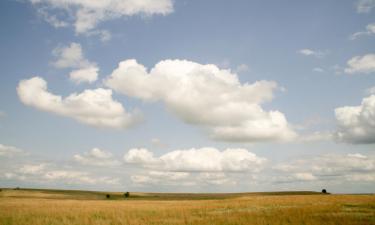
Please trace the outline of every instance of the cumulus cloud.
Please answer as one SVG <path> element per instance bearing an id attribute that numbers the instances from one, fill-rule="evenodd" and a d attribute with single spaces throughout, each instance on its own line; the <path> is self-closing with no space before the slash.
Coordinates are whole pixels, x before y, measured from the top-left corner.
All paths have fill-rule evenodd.
<path id="1" fill-rule="evenodd" d="M 356 4 L 357 12 L 360 13 L 369 13 L 374 7 L 375 9 L 375 0 L 358 0 Z"/>
<path id="2" fill-rule="evenodd" d="M 373 35 L 375 34 L 375 23 L 371 23 L 373 24 L 369 24 L 366 26 L 366 30 L 364 31 L 357 32 L 351 35 L 350 38 L 352 40 L 354 40 L 362 36 Z"/>
<path id="3" fill-rule="evenodd" d="M 109 152 L 98 148 L 94 148 L 89 151 L 82 154 L 75 154 L 74 156 L 74 160 L 79 163 L 84 165 L 103 166 L 115 166 L 120 164 L 120 162 L 113 157 L 112 153 Z"/>
<path id="4" fill-rule="evenodd" d="M 45 183 L 49 183 L 54 184 L 59 183 L 63 184 L 94 185 L 102 184 L 109 185 L 114 185 L 119 183 L 119 179 L 105 176 L 93 176 L 90 172 L 78 171 L 70 169 L 58 168 L 50 163 L 34 163 L 32 164 L 24 164 L 18 169 L 14 171 L 10 172 L 6 172 L 3 176 L 5 179 L 18 180 L 29 182 Z"/>
<path id="5" fill-rule="evenodd" d="M 156 1 L 152 0 L 124 0 L 122 1 L 116 0 L 94 1 L 80 0 L 29 0 L 33 5 L 43 10 L 40 13 L 45 20 L 56 27 L 64 27 L 68 25 L 74 25 L 76 34 L 86 34 L 94 30 L 100 22 L 106 21 L 123 17 L 139 15 L 147 16 L 158 15 L 166 15 L 173 12 L 173 0 L 160 0 Z M 59 17 L 53 16 L 57 13 L 64 14 Z"/>
<path id="6" fill-rule="evenodd" d="M 238 179 L 235 175 L 246 177 L 246 179 L 252 179 L 252 174 L 260 172 L 263 168 L 267 160 L 252 153 L 245 149 L 228 149 L 221 151 L 215 148 L 206 147 L 204 148 L 196 148 L 181 150 L 175 150 L 157 157 L 150 151 L 146 149 L 131 149 L 123 156 L 126 163 L 138 165 L 146 169 L 146 171 L 131 175 L 131 179 L 134 184 L 145 185 L 145 184 L 174 185 L 181 185 L 185 186 L 198 185 L 235 185 Z"/>
<path id="7" fill-rule="evenodd" d="M 251 84 L 247 83 L 241 84 L 237 75 L 228 70 L 223 70 L 212 64 L 205 65 L 185 60 L 165 60 L 158 63 L 148 72 L 146 68 L 133 59 L 120 62 L 119 65 L 105 81 L 107 86 L 123 94 L 150 102 L 161 101 L 165 104 L 168 110 L 187 123 L 199 125 L 209 131 L 211 138 L 228 141 L 243 141 L 247 142 L 275 140 L 292 140 L 296 135 L 288 123 L 283 113 L 276 110 L 272 111 L 265 111 L 260 105 L 273 99 L 274 90 L 278 87 L 275 82 L 262 80 Z"/>
<path id="8" fill-rule="evenodd" d="M 74 93 L 64 98 L 62 96 L 54 95 L 47 90 L 47 84 L 45 80 L 39 77 L 34 77 L 27 80 L 20 81 L 17 90 L 18 96 L 23 104 L 45 111 L 72 118 L 82 123 L 97 127 L 113 128 L 120 129 L 127 128 L 133 125 L 139 121 L 140 117 L 139 113 L 135 112 L 131 113 L 127 112 L 121 104 L 113 99 L 111 90 L 99 88 L 92 90 L 86 90 L 80 93 Z"/>
<path id="9" fill-rule="evenodd" d="M 200 172 L 231 172 L 258 171 L 261 166 L 265 163 L 266 159 L 259 157 L 245 149 L 227 149 L 221 152 L 218 149 L 206 147 L 197 149 L 179 150 L 172 151 L 159 157 L 155 157 L 152 152 L 146 149 L 130 149 L 124 156 L 125 162 L 139 164 L 145 167 L 168 171 L 181 172 L 193 172 L 191 171 Z"/>
<path id="10" fill-rule="evenodd" d="M 325 51 L 317 50 L 307 49 L 307 48 L 305 49 L 301 49 L 297 51 L 300 54 L 307 56 L 313 56 L 319 58 L 321 58 L 325 56 L 329 52 Z"/>
<path id="11" fill-rule="evenodd" d="M 69 74 L 70 78 L 73 82 L 78 83 L 86 82 L 91 83 L 97 80 L 99 68 L 97 67 L 95 63 L 91 62 L 84 57 L 83 51 L 81 45 L 73 42 L 68 46 L 62 46 L 58 47 L 53 50 L 53 54 L 57 59 L 51 64 L 57 68 L 68 68 L 75 69 Z"/>
<path id="12" fill-rule="evenodd" d="M 366 182 L 375 180 L 375 158 L 357 153 L 352 154 L 329 154 L 312 157 L 308 159 L 300 159 L 276 165 L 272 169 L 279 171 L 278 175 L 280 178 L 279 180 L 283 182 L 308 181 L 319 180 L 336 180 L 341 182 L 346 181 L 353 181 L 353 180 Z"/>
<path id="13" fill-rule="evenodd" d="M 368 55 L 360 56 L 356 56 L 351 59 L 347 62 L 348 66 L 348 67 L 344 69 L 344 72 L 349 74 L 362 73 L 366 74 L 373 73 L 375 72 L 375 54 L 366 54 Z"/>
<path id="14" fill-rule="evenodd" d="M 4 156 L 6 157 L 10 157 L 22 154 L 26 153 L 24 151 L 16 147 L 12 146 L 11 146 L 0 144 L 0 157 Z"/>
<path id="15" fill-rule="evenodd" d="M 339 141 L 361 144 L 369 143 L 367 144 L 375 143 L 375 95 L 370 95 L 362 100 L 361 105 L 357 106 L 346 106 L 335 109 L 335 115 L 337 122 L 338 126 L 338 130 L 335 135 Z"/>

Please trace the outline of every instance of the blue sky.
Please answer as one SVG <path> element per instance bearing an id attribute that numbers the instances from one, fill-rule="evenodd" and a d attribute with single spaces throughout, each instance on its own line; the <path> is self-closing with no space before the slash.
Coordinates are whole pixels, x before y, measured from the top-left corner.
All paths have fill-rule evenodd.
<path id="1" fill-rule="evenodd" d="M 0 38 L 0 65 L 2 72 L 0 78 L 0 186 L 44 187 L 107 190 L 158 191 L 245 191 L 301 189 L 306 190 L 318 190 L 325 188 L 334 192 L 373 192 L 375 184 L 375 87 L 375 0 L 341 1 L 235 1 L 189 1 L 177 0 L 143 1 L 24 0 L 0 1 L 0 20 L 2 31 Z"/>

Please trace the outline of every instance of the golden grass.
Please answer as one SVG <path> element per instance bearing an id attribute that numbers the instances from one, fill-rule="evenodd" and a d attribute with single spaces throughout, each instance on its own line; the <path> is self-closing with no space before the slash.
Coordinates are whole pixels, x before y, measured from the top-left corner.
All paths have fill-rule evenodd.
<path id="1" fill-rule="evenodd" d="M 139 225 L 143 224 L 156 225 L 188 224 L 195 225 L 199 224 L 206 225 L 275 224 L 344 224 L 359 224 L 363 225 L 375 224 L 375 195 L 244 195 L 239 195 L 231 198 L 210 200 L 91 200 L 72 199 L 68 192 L 60 193 L 44 191 L 21 191 L 3 190 L 0 194 L 0 225 L 7 225 L 85 225 Z M 66 199 L 62 198 L 64 193 L 68 195 Z"/>

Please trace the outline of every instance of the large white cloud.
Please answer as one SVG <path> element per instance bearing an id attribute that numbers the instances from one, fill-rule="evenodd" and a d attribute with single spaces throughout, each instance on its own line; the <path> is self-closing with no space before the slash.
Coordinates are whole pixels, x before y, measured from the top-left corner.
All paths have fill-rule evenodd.
<path id="1" fill-rule="evenodd" d="M 293 139 L 296 135 L 288 123 L 283 113 L 276 111 L 265 111 L 260 105 L 273 99 L 273 93 L 277 86 L 275 82 L 262 80 L 251 84 L 247 83 L 241 84 L 237 76 L 229 70 L 223 70 L 212 64 L 205 65 L 185 60 L 165 60 L 158 63 L 148 72 L 144 66 L 133 59 L 120 62 L 119 65 L 105 81 L 106 85 L 118 92 L 147 101 L 162 101 L 170 111 L 189 124 L 196 124 L 208 129 L 212 138 L 229 141 L 246 141 L 285 140 Z"/>
<path id="2" fill-rule="evenodd" d="M 154 157 L 153 153 L 146 149 L 130 149 L 124 156 L 124 160 L 129 163 L 139 164 L 145 167 L 162 170 L 178 172 L 190 172 L 194 171 L 199 172 L 243 172 L 247 171 L 254 172 L 258 171 L 262 167 L 266 160 L 265 158 L 259 157 L 245 149 L 228 149 L 221 151 L 215 148 L 206 147 L 206 148 L 191 149 L 185 150 L 175 150 L 158 157 Z"/>
<path id="3" fill-rule="evenodd" d="M 92 90 L 86 90 L 81 93 L 74 93 L 64 98 L 61 96 L 55 95 L 47 91 L 47 84 L 45 80 L 39 77 L 34 77 L 27 80 L 20 81 L 17 90 L 18 95 L 21 101 L 26 105 L 34 107 L 41 110 L 72 118 L 82 123 L 98 127 L 116 128 L 119 129 L 126 128 L 134 124 L 139 121 L 140 116 L 137 112 L 131 113 L 127 112 L 121 104 L 113 99 L 111 90 L 99 88 Z"/>
<path id="4" fill-rule="evenodd" d="M 85 165 L 104 166 L 113 166 L 118 165 L 121 163 L 120 162 L 116 160 L 110 152 L 97 148 L 93 148 L 88 152 L 86 152 L 82 154 L 75 154 L 74 156 L 74 160 L 79 163 Z"/>
<path id="5" fill-rule="evenodd" d="M 97 80 L 98 74 L 99 69 L 95 63 L 91 62 L 84 57 L 83 51 L 81 45 L 74 42 L 67 46 L 62 46 L 58 47 L 53 50 L 53 54 L 55 55 L 56 59 L 52 64 L 57 68 L 68 68 L 75 69 L 69 74 L 71 80 L 78 83 L 86 82 L 91 83 Z"/>
<path id="6" fill-rule="evenodd" d="M 254 154 L 245 149 L 226 149 L 220 152 L 217 148 L 206 147 L 204 148 L 196 148 L 172 151 L 157 157 L 150 151 L 144 148 L 138 149 L 131 149 L 123 156 L 126 163 L 138 165 L 145 169 L 145 172 L 139 172 L 131 176 L 131 180 L 135 184 L 143 185 L 147 184 L 160 185 L 181 185 L 185 186 L 210 185 L 235 185 L 238 181 L 240 177 L 248 179 L 253 179 L 252 175 L 260 172 L 264 167 L 267 160 Z"/>
<path id="7" fill-rule="evenodd" d="M 347 62 L 348 66 L 349 67 L 345 68 L 344 72 L 349 74 L 362 73 L 368 74 L 369 73 L 374 73 L 375 71 L 375 54 L 367 54 L 363 56 L 356 56 L 351 59 Z"/>
<path id="8" fill-rule="evenodd" d="M 338 126 L 338 130 L 336 133 L 336 138 L 341 141 L 353 143 L 375 143 L 375 95 L 370 95 L 362 100 L 361 105 L 357 106 L 348 106 L 337 108 L 335 110 L 335 114 Z"/>
<path id="9" fill-rule="evenodd" d="M 28 0 L 34 5 L 40 8 L 41 16 L 48 22 L 56 27 L 64 27 L 69 24 L 73 23 L 77 34 L 85 33 L 88 34 L 95 28 L 99 22 L 105 21 L 126 16 L 142 15 L 149 16 L 156 15 L 154 14 L 166 15 L 173 12 L 173 0 Z M 60 10 L 66 14 L 62 18 L 55 15 L 56 10 Z"/>

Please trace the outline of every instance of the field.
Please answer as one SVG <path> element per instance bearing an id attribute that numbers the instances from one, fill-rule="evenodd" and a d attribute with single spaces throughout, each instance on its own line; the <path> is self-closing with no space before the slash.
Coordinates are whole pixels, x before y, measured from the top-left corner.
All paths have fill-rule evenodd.
<path id="1" fill-rule="evenodd" d="M 3 189 L 0 193 L 0 225 L 7 225 L 114 225 L 129 224 L 133 225 L 148 224 L 162 225 L 183 224 L 225 225 L 256 224 L 339 224 L 358 224 L 362 225 L 375 224 L 375 195 L 325 195 L 314 192 L 289 192 L 255 193 L 217 194 L 177 194 L 147 193 L 130 193 L 130 197 L 125 198 L 123 193 L 51 190 L 23 189 L 17 190 Z"/>

